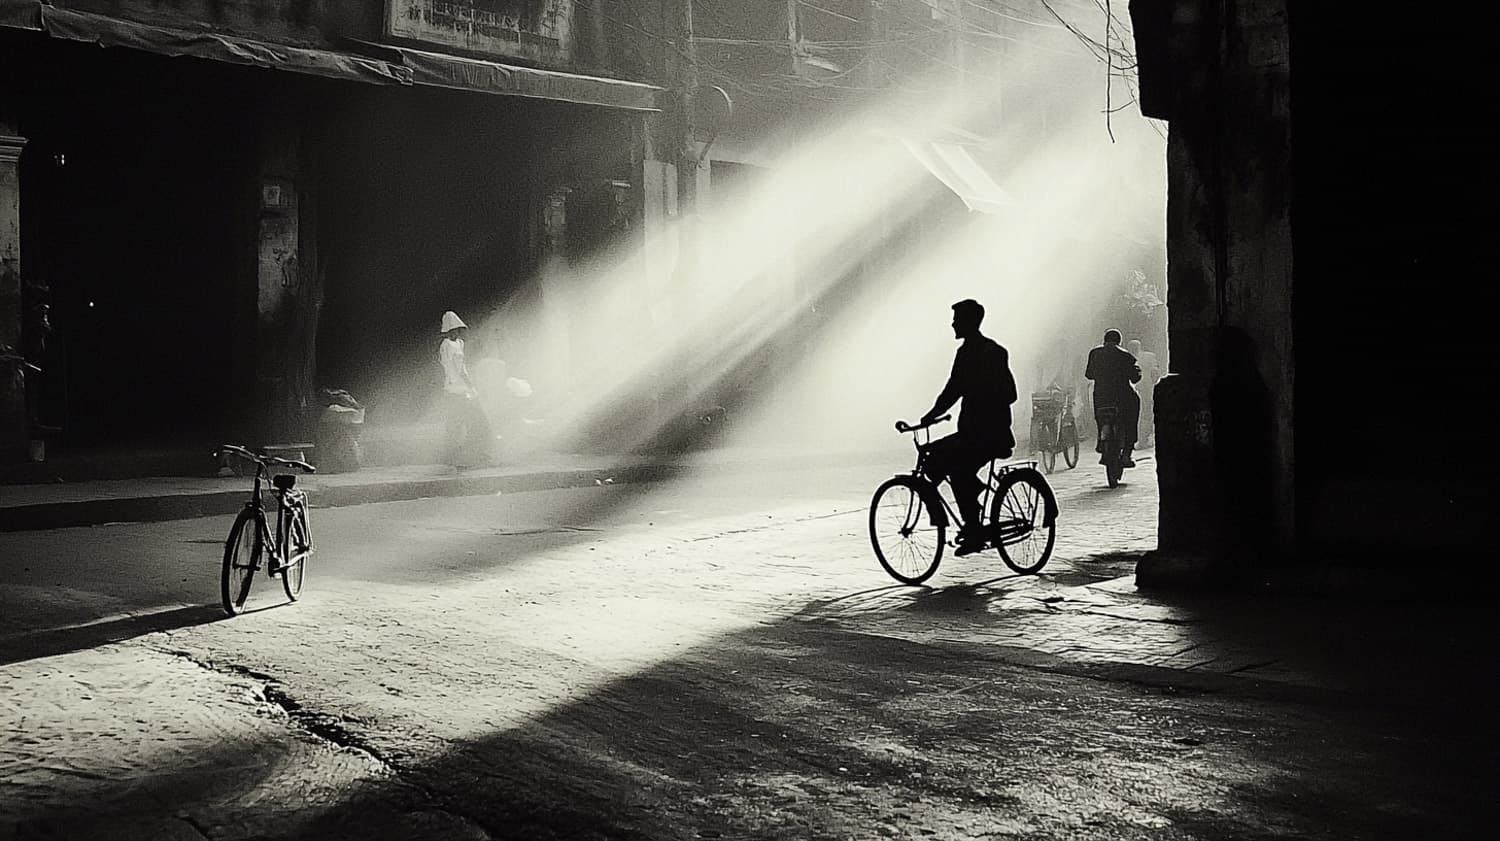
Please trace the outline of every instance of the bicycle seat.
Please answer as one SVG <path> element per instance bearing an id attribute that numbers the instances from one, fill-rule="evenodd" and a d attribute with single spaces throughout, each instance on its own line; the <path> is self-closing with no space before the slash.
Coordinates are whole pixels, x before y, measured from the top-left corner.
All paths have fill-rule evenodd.
<path id="1" fill-rule="evenodd" d="M 296 476 L 291 474 L 279 474 L 273 477 L 273 483 L 276 488 L 280 490 L 287 491 L 293 489 L 296 484 Z"/>

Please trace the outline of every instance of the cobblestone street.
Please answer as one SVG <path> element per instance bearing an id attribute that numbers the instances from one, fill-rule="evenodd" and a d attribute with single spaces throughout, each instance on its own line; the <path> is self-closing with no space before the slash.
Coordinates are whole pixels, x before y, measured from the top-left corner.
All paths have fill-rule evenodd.
<path id="1" fill-rule="evenodd" d="M 1037 838 L 1482 837 L 1489 742 L 1463 730 L 1469 697 L 1428 693 L 1455 670 L 1484 624 L 1479 617 L 1414 632 L 1372 622 L 1386 606 L 1311 600 L 1267 614 L 1264 603 L 1231 597 L 1167 600 L 1134 590 L 1133 558 L 1154 544 L 1155 485 L 1149 459 L 1112 492 L 1089 460 L 1051 476 L 1063 509 L 1055 556 L 1039 577 L 1013 576 L 992 552 L 945 562 L 925 588 L 894 586 L 872 558 L 865 525 L 869 493 L 889 471 L 849 468 L 370 505 L 317 511 L 318 554 L 303 601 L 284 607 L 274 582 L 257 582 L 263 609 L 221 622 L 213 598 L 224 518 L 0 535 L 6 556 L 29 560 L 0 592 L 0 838 Z M 1349 658 L 1353 639 L 1387 635 L 1390 661 L 1378 667 Z"/>

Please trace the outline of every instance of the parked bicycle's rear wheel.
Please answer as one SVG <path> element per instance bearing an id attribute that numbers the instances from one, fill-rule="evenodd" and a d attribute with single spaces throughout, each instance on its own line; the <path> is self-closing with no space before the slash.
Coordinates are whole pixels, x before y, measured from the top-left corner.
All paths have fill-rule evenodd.
<path id="1" fill-rule="evenodd" d="M 289 523 L 281 550 L 282 557 L 295 560 L 283 568 L 281 577 L 284 589 L 289 599 L 294 601 L 298 598 L 305 578 L 306 568 L 311 556 L 313 545 L 305 502 L 291 507 L 289 517 Z"/>
<path id="2" fill-rule="evenodd" d="M 1038 454 L 1038 459 L 1047 473 L 1051 473 L 1055 466 L 1059 438 L 1058 431 L 1050 420 L 1045 420 L 1035 425 L 1033 450 Z"/>
<path id="3" fill-rule="evenodd" d="M 252 507 L 246 507 L 237 517 L 226 540 L 221 579 L 221 596 L 223 608 L 228 615 L 236 615 L 242 611 L 249 594 L 255 573 L 260 567 L 264 547 L 262 541 L 261 513 Z"/>
<path id="4" fill-rule="evenodd" d="M 1019 574 L 1033 574 L 1039 571 L 1049 559 L 1055 542 L 1055 502 L 1050 489 L 1042 475 L 1033 469 L 1024 468 L 1008 472 L 1001 480 L 995 492 L 991 522 L 994 540 L 1006 565 Z"/>
<path id="5" fill-rule="evenodd" d="M 1076 467 L 1079 461 L 1080 449 L 1079 433 L 1076 423 L 1067 422 L 1064 426 L 1060 437 L 1063 455 L 1067 468 L 1071 469 Z"/>
<path id="6" fill-rule="evenodd" d="M 937 569 L 945 546 L 946 526 L 944 521 L 934 520 L 934 512 L 941 510 L 942 504 L 934 487 L 924 480 L 913 476 L 897 476 L 883 483 L 873 495 L 869 518 L 870 536 L 877 558 L 888 573 L 899 582 L 911 585 L 921 584 L 933 575 Z"/>

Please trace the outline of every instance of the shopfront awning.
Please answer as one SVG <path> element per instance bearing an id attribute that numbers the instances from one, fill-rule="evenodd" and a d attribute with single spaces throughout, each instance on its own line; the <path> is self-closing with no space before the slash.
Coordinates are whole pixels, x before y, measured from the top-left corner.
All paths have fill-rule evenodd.
<path id="1" fill-rule="evenodd" d="M 411 72 L 413 83 L 463 90 L 640 111 L 660 111 L 656 96 L 662 88 L 638 82 L 524 67 L 397 46 L 372 43 L 368 45 L 400 55 L 401 65 Z"/>
<path id="2" fill-rule="evenodd" d="M 997 213 L 1016 206 L 1015 200 L 995 182 L 989 173 L 970 153 L 966 147 L 957 143 L 903 138 L 901 142 L 919 163 L 960 198 L 972 212 Z"/>
<path id="3" fill-rule="evenodd" d="M 170 27 L 51 6 L 32 0 L 0 0 L 0 26 L 43 31 L 53 37 L 112 47 L 126 47 L 169 56 L 186 56 L 378 84 L 421 85 L 639 111 L 660 111 L 657 97 L 662 88 L 644 83 L 519 66 L 364 41 L 349 40 L 371 55 L 286 45 L 198 29 Z"/>
<path id="4" fill-rule="evenodd" d="M 310 74 L 332 78 L 388 84 L 411 84 L 411 72 L 404 67 L 378 59 L 338 52 L 278 44 L 208 31 L 167 27 L 33 3 L 39 26 L 24 28 L 38 28 L 53 37 L 112 47 L 127 47 L 169 56 L 187 56 Z M 0 24 L 11 25 L 12 18 L 23 23 L 27 18 L 21 14 L 21 4 L 5 0 L 0 14 Z"/>
<path id="5" fill-rule="evenodd" d="M 35 0 L 0 0 L 0 27 L 41 31 L 40 4 Z"/>

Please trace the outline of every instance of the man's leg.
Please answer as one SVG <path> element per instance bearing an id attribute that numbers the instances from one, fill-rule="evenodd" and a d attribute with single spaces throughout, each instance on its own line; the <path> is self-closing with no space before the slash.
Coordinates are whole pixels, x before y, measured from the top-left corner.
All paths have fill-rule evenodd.
<path id="1" fill-rule="evenodd" d="M 983 547 L 982 514 L 979 503 L 979 495 L 983 488 L 977 476 L 978 469 L 987 459 L 955 433 L 932 442 L 928 447 L 923 471 L 926 476 L 935 483 L 945 480 L 949 482 L 964 526 L 959 533 L 960 549 L 958 554 L 968 554 Z"/>
<path id="2" fill-rule="evenodd" d="M 1122 410 L 1124 417 L 1123 429 L 1125 437 L 1123 443 L 1124 467 L 1135 467 L 1131 453 L 1136 445 L 1140 419 L 1141 400 L 1138 394 L 1133 388 L 1127 396 L 1126 403 Z"/>
<path id="3" fill-rule="evenodd" d="M 955 555 L 964 555 L 981 550 L 987 544 L 983 513 L 979 500 L 985 486 L 977 473 L 993 456 L 993 447 L 980 447 L 971 442 L 960 440 L 960 444 L 956 447 L 951 462 L 950 482 L 964 527 L 959 534 L 959 545 Z"/>
<path id="4" fill-rule="evenodd" d="M 933 441 L 927 447 L 923 467 L 923 474 L 935 484 L 945 481 L 949 482 L 957 501 L 960 515 L 966 525 L 970 523 L 971 507 L 965 502 L 966 496 L 961 490 L 966 472 L 963 466 L 965 449 L 962 439 L 955 433 Z"/>

